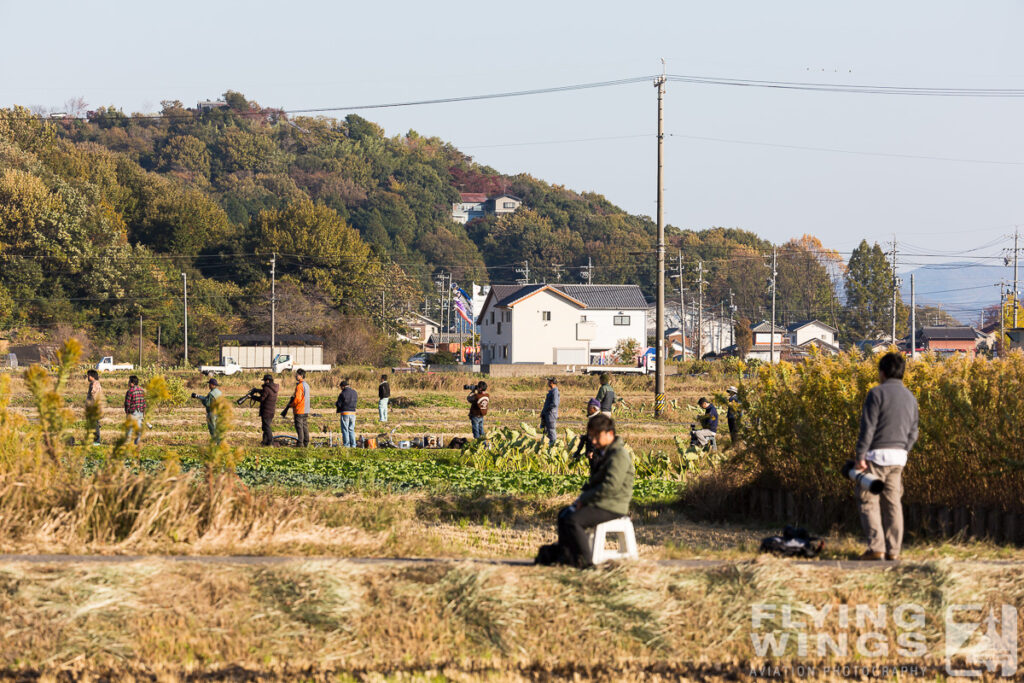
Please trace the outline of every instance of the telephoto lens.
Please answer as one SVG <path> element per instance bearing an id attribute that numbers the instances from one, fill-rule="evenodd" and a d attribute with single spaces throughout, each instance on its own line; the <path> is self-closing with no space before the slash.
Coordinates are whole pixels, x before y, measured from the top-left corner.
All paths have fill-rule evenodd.
<path id="1" fill-rule="evenodd" d="M 860 471 L 855 468 L 853 460 L 849 460 L 844 465 L 842 469 L 842 474 L 856 483 L 862 489 L 876 495 L 881 493 L 884 489 L 884 482 L 867 471 Z"/>
<path id="2" fill-rule="evenodd" d="M 464 385 L 463 388 L 465 390 L 473 390 L 477 388 L 477 385 L 473 384 L 467 384 L 469 385 Z"/>

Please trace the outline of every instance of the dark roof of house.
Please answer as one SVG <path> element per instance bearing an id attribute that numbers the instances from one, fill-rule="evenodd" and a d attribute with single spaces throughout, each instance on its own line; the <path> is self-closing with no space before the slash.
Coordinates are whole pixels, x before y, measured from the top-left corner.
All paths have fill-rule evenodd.
<path id="1" fill-rule="evenodd" d="M 682 335 L 683 333 L 682 329 L 678 327 L 672 327 L 667 329 L 665 333 L 666 338 L 677 335 Z"/>
<path id="2" fill-rule="evenodd" d="M 919 335 L 922 339 L 935 340 L 953 340 L 972 341 L 978 338 L 975 328 L 967 326 L 959 326 L 955 327 L 923 327 Z"/>
<path id="3" fill-rule="evenodd" d="M 586 304 L 589 309 L 611 309 L 620 310 L 631 309 L 635 310 L 640 309 L 646 310 L 647 304 L 639 285 L 609 285 L 605 284 L 591 285 L 570 285 L 554 284 L 553 287 L 573 298 Z"/>
<path id="4" fill-rule="evenodd" d="M 487 201 L 488 197 L 487 193 L 460 193 L 460 198 L 461 202 L 470 203 L 478 203 Z"/>
<path id="5" fill-rule="evenodd" d="M 752 332 L 761 332 L 766 333 L 771 332 L 772 328 L 772 324 L 768 321 L 764 321 L 759 324 L 751 329 Z M 787 330 L 783 328 L 776 325 L 774 331 L 778 333 L 783 333 Z"/>
<path id="6" fill-rule="evenodd" d="M 234 341 L 242 344 L 261 345 L 268 345 L 272 342 L 270 335 L 264 334 L 230 334 L 218 336 L 221 342 Z M 275 336 L 275 344 L 323 344 L 325 340 L 324 337 L 306 334 L 279 334 Z"/>
<path id="7" fill-rule="evenodd" d="M 469 340 L 471 336 L 471 332 L 468 331 L 464 332 L 440 332 L 432 333 L 429 338 L 428 344 L 441 344 L 462 343 Z"/>
<path id="8" fill-rule="evenodd" d="M 837 331 L 836 328 L 815 319 L 813 320 L 807 320 L 790 323 L 786 328 L 788 332 L 794 332 L 802 328 L 812 324 L 816 324 L 833 331 Z"/>
<path id="9" fill-rule="evenodd" d="M 505 307 L 533 293 L 546 287 L 556 290 L 568 297 L 582 303 L 589 309 L 626 310 L 646 309 L 647 305 L 639 285 L 572 285 L 536 283 L 525 285 L 493 285 L 491 292 L 494 298 L 494 306 Z"/>

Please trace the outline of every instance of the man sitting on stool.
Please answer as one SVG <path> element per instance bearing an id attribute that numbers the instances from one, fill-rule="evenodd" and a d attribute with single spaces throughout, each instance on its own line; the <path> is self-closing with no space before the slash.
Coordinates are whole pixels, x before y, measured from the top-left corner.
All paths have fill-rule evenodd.
<path id="1" fill-rule="evenodd" d="M 707 398 L 701 397 L 698 402 L 698 406 L 706 411 L 701 418 L 703 428 L 692 432 L 692 437 L 696 444 L 702 448 L 706 447 L 716 437 L 719 424 L 719 415 L 717 409 Z"/>
<path id="2" fill-rule="evenodd" d="M 575 502 L 560 512 L 558 518 L 558 537 L 559 557 L 555 558 L 555 562 L 583 568 L 591 566 L 592 549 L 587 531 L 601 523 L 627 516 L 632 495 L 635 472 L 631 458 L 621 437 L 616 435 L 614 420 L 600 413 L 589 420 L 587 434 L 595 450 L 591 461 L 589 478 Z"/>

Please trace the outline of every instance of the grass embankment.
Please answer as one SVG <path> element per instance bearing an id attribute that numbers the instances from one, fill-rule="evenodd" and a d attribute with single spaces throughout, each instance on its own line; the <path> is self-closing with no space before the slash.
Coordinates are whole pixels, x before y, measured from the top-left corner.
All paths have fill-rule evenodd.
<path id="1" fill-rule="evenodd" d="M 362 565 L 341 561 L 302 561 L 264 567 L 178 563 L 158 560 L 114 565 L 6 565 L 0 569 L 0 610 L 5 616 L 4 648 L 0 652 L 0 666 L 8 677 L 24 680 L 41 671 L 79 681 L 94 676 L 113 681 L 145 679 L 312 680 L 749 680 L 752 668 L 799 666 L 916 666 L 925 679 L 939 678 L 943 667 L 944 608 L 950 603 L 1021 604 L 1024 588 L 1015 568 L 938 564 L 863 574 L 768 560 L 704 572 L 638 564 L 593 573 L 554 568 L 521 568 L 472 564 Z M 792 634 L 787 651 L 758 657 L 750 634 Z M 833 611 L 818 629 L 800 606 L 851 606 L 848 625 Z M 818 632 L 849 643 L 845 652 L 820 656 L 816 653 Z M 922 622 L 908 624 L 891 613 L 898 604 L 920 605 Z M 920 639 L 922 653 L 902 653 L 896 637 L 910 629 Z M 853 615 L 857 603 L 874 610 L 889 606 L 880 626 Z M 863 656 L 855 645 L 860 635 L 880 633 L 868 641 L 872 653 L 887 648 L 885 656 Z M 771 605 L 774 611 L 757 629 L 751 624 L 754 604 Z M 810 636 L 810 655 L 799 655 L 795 636 L 802 631 Z M 792 606 L 798 626 L 783 621 L 782 607 Z M 824 674 L 814 679 L 851 678 Z"/>

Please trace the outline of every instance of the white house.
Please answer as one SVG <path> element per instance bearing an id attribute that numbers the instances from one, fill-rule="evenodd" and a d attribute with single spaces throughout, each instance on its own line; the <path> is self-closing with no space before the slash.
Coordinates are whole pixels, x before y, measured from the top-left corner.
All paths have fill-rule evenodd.
<path id="1" fill-rule="evenodd" d="M 635 285 L 586 285 L 531 284 L 527 285 L 494 285 L 486 298 L 478 319 L 483 363 L 587 364 L 603 360 L 610 361 L 609 354 L 622 339 L 635 339 L 641 349 L 646 345 L 646 303 L 640 288 Z"/>
<path id="2" fill-rule="evenodd" d="M 431 336 L 439 331 L 441 326 L 438 322 L 418 313 L 410 313 L 400 319 L 400 323 L 407 333 L 399 332 L 396 337 L 401 341 L 407 341 L 421 346 L 421 348 L 426 345 Z"/>
<path id="3" fill-rule="evenodd" d="M 809 351 L 812 346 L 816 347 L 824 353 L 837 354 L 840 350 L 837 337 L 838 329 L 816 320 L 810 320 L 793 323 L 787 326 L 787 341 L 794 348 L 803 351 Z"/>
<path id="4" fill-rule="evenodd" d="M 489 215 L 501 215 L 515 212 L 522 204 L 522 200 L 512 195 L 505 193 L 494 196 L 490 196 L 485 193 L 460 193 L 460 201 L 452 204 L 452 220 L 465 224 L 471 220 Z"/>

